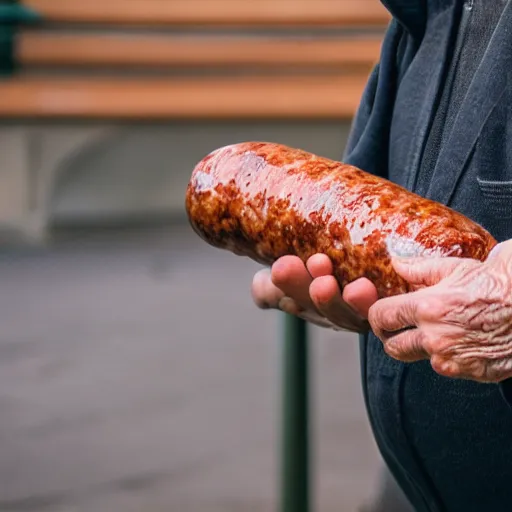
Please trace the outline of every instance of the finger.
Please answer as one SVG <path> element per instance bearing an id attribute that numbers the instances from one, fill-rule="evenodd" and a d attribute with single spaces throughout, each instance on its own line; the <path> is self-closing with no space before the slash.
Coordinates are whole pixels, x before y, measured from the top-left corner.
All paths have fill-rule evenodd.
<path id="1" fill-rule="evenodd" d="M 368 318 L 371 326 L 374 332 L 381 340 L 387 337 L 387 333 L 393 332 L 402 330 L 406 328 L 417 326 L 419 322 L 418 315 L 418 308 L 425 308 L 422 291 L 419 291 L 387 298 L 378 301 L 370 307 Z"/>
<path id="2" fill-rule="evenodd" d="M 344 302 L 363 318 L 368 318 L 368 313 L 370 308 L 378 299 L 378 293 L 376 288 L 371 281 L 365 278 L 360 278 L 344 287 L 342 295 Z"/>
<path id="3" fill-rule="evenodd" d="M 463 359 L 457 358 L 457 361 L 452 355 L 446 354 L 434 354 L 431 359 L 432 368 L 439 374 L 446 377 L 453 378 L 471 380 L 483 383 L 489 383 L 498 382 L 503 376 L 503 368 L 495 361 L 488 361 L 480 359 Z"/>
<path id="4" fill-rule="evenodd" d="M 344 288 L 342 295 L 343 301 L 362 317 L 367 319 L 369 307 L 378 300 L 378 295 L 376 287 L 367 278 L 361 278 L 351 283 Z M 333 267 L 332 262 L 328 256 L 324 254 L 316 254 L 308 259 L 307 264 L 307 268 L 310 274 L 313 278 L 317 278 L 327 275 L 332 275 L 333 271 Z"/>
<path id="5" fill-rule="evenodd" d="M 302 313 L 303 309 L 299 305 L 297 302 L 290 298 L 285 296 L 279 301 L 278 308 L 279 309 L 284 312 L 291 315 L 298 316 Z"/>
<path id="6" fill-rule="evenodd" d="M 283 297 L 279 303 L 279 309 L 285 313 L 298 317 L 308 322 L 313 324 L 324 328 L 328 328 L 338 330 L 336 326 L 331 322 L 317 313 L 313 311 L 309 310 L 304 310 L 292 299 L 288 297 Z"/>
<path id="7" fill-rule="evenodd" d="M 275 262 L 271 270 L 271 282 L 282 291 L 284 295 L 291 298 L 296 302 L 304 309 L 316 309 L 309 295 L 309 288 L 313 279 L 301 259 L 295 256 L 284 256 Z"/>
<path id="8" fill-rule="evenodd" d="M 419 286 L 432 286 L 437 284 L 443 279 L 453 273 L 456 269 L 462 265 L 479 264 L 468 259 L 447 257 L 448 258 L 435 258 L 393 258 L 392 263 L 395 270 L 401 277 L 411 284 Z"/>
<path id="9" fill-rule="evenodd" d="M 486 259 L 486 261 L 490 261 L 497 258 L 502 253 L 504 249 L 504 243 L 497 243 L 489 253 Z"/>
<path id="10" fill-rule="evenodd" d="M 306 264 L 308 270 L 311 276 L 314 278 L 320 277 L 326 275 L 331 275 L 333 272 L 333 266 L 332 262 L 328 256 L 324 254 L 316 254 L 309 258 Z"/>
<path id="11" fill-rule="evenodd" d="M 288 314 L 300 317 L 308 322 L 324 328 L 339 330 L 339 328 L 331 322 L 314 311 L 306 311 L 297 303 L 292 299 L 284 295 L 283 291 L 276 287 L 272 282 L 270 269 L 263 269 L 256 273 L 253 279 L 252 290 L 253 299 L 257 306 L 263 309 L 276 309 L 284 312 Z"/>
<path id="12" fill-rule="evenodd" d="M 331 322 L 341 327 L 357 331 L 364 327 L 365 323 L 363 319 L 352 310 L 348 305 L 344 303 L 339 285 L 334 277 L 329 275 L 319 277 L 314 279 L 310 287 L 310 295 L 318 311 Z"/>
<path id="13" fill-rule="evenodd" d="M 270 269 L 262 269 L 256 273 L 253 279 L 251 290 L 253 299 L 257 306 L 262 309 L 279 309 L 279 303 L 285 296 L 284 292 L 277 287 L 272 282 Z"/>
<path id="14" fill-rule="evenodd" d="M 489 254 L 486 261 L 491 261 L 497 259 L 509 259 L 512 255 L 512 240 L 507 240 L 509 241 L 502 242 L 494 246 L 494 247 Z"/>
<path id="15" fill-rule="evenodd" d="M 405 362 L 414 362 L 422 360 L 429 359 L 430 357 L 425 347 L 424 341 L 425 339 L 421 329 L 413 328 L 414 329 L 409 329 L 396 334 L 385 337 L 383 341 L 385 352 L 392 358 Z"/>

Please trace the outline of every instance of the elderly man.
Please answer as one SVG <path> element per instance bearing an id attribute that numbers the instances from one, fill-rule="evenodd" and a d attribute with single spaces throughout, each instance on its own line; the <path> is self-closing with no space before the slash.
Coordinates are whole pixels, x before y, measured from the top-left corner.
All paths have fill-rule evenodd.
<path id="1" fill-rule="evenodd" d="M 415 292 L 378 301 L 375 287 L 363 278 L 340 290 L 331 273 L 333 267 L 326 255 L 315 255 L 305 265 L 295 257 L 283 257 L 269 270 L 255 275 L 252 293 L 258 305 L 275 307 L 318 324 L 345 327 L 368 317 L 373 332 L 361 332 L 360 345 L 363 389 L 370 423 L 384 460 L 417 512 L 497 512 L 512 510 L 512 410 L 510 406 L 512 367 L 512 90 L 509 79 L 512 68 L 512 0 L 385 0 L 393 18 L 383 43 L 380 61 L 369 80 L 348 143 L 344 161 L 391 180 L 419 194 L 448 205 L 483 225 L 501 242 L 484 263 L 453 258 L 393 261 L 397 272 L 417 287 Z"/>

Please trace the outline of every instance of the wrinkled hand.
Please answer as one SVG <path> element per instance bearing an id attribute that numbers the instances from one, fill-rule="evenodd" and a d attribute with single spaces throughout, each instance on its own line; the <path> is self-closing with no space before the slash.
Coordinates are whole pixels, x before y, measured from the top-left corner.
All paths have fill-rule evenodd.
<path id="1" fill-rule="evenodd" d="M 374 333 L 382 340 L 386 353 L 396 359 L 407 362 L 429 359 L 434 370 L 443 376 L 473 380 L 481 382 L 500 382 L 512 376 L 512 240 L 496 246 L 485 262 L 456 258 L 420 258 L 407 260 L 399 259 L 393 261 L 394 268 L 403 278 L 417 287 L 414 292 L 380 300 L 369 309 L 369 320 Z"/>
<path id="2" fill-rule="evenodd" d="M 297 256 L 285 256 L 275 262 L 271 269 L 263 269 L 255 275 L 252 286 L 252 293 L 255 303 L 262 309 L 278 309 L 306 320 L 317 325 L 337 330 L 346 330 L 354 332 L 365 332 L 369 330 L 367 319 L 369 307 L 377 301 L 377 289 L 368 279 L 360 279 L 346 286 L 342 292 L 333 274 L 332 263 L 326 255 L 318 254 L 311 257 L 305 265 Z"/>

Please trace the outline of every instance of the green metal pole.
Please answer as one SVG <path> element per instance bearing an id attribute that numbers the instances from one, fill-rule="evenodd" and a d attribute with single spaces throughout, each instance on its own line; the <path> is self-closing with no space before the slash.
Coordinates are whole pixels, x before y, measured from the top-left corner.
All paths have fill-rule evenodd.
<path id="1" fill-rule="evenodd" d="M 282 362 L 283 383 L 282 406 L 282 417 L 281 504 L 280 508 L 281 512 L 310 512 L 309 440 L 309 401 L 308 378 L 308 352 L 307 325 L 303 320 L 287 315 L 283 315 L 284 328 Z"/>

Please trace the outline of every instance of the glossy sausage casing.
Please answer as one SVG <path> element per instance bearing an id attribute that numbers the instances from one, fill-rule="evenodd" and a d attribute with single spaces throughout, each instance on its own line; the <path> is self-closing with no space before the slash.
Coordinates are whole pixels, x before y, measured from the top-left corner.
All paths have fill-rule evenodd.
<path id="1" fill-rule="evenodd" d="M 265 264 L 270 264 L 283 255 L 298 255 L 304 262 L 315 253 L 326 253 L 333 261 L 335 277 L 342 287 L 359 277 L 367 277 L 376 285 L 380 298 L 410 291 L 408 284 L 393 271 L 390 256 L 452 256 L 484 260 L 497 241 L 479 225 L 447 207 L 412 193 L 397 185 L 353 167 L 299 150 L 272 143 L 248 142 L 221 148 L 205 157 L 194 170 L 186 194 L 186 208 L 192 227 L 208 243 Z"/>

